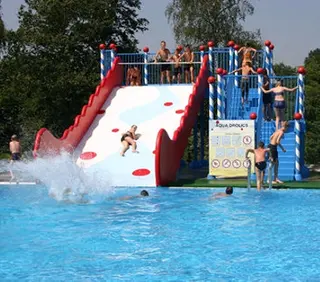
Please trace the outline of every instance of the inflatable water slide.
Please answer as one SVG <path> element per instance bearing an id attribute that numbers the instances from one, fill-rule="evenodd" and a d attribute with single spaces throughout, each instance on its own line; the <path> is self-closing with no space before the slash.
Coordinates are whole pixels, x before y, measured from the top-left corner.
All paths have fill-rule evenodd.
<path id="1" fill-rule="evenodd" d="M 185 149 L 188 143 L 188 138 L 195 122 L 206 92 L 208 73 L 208 59 L 205 55 L 195 85 L 172 85 L 122 86 L 124 70 L 119 58 L 116 58 L 112 67 L 96 89 L 95 93 L 90 96 L 88 104 L 83 107 L 81 112 L 75 119 L 74 124 L 64 131 L 63 137 L 57 139 L 51 132 L 44 128 L 40 129 L 37 134 L 34 147 L 35 156 L 44 157 L 66 151 L 72 154 L 78 165 L 87 170 L 93 169 L 100 173 L 110 175 L 112 185 L 116 187 L 144 187 L 165 186 L 176 179 L 176 175 Z M 138 125 L 137 133 L 141 134 L 137 142 L 139 154 L 128 150 L 123 158 L 120 154 L 122 134 L 129 130 L 132 125 Z"/>

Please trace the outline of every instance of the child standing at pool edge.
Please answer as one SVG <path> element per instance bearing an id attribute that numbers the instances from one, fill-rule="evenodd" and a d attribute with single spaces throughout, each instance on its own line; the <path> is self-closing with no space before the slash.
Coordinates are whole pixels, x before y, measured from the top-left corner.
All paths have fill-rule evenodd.
<path id="1" fill-rule="evenodd" d="M 248 159 L 248 155 L 249 153 L 253 153 L 255 158 L 255 168 L 256 176 L 257 190 L 260 191 L 263 186 L 263 181 L 265 173 L 266 165 L 267 167 L 266 158 L 266 153 L 271 151 L 269 150 L 271 149 L 266 149 L 264 146 L 266 145 L 261 141 L 260 141 L 257 149 L 248 149 L 246 152 L 246 159 Z"/>

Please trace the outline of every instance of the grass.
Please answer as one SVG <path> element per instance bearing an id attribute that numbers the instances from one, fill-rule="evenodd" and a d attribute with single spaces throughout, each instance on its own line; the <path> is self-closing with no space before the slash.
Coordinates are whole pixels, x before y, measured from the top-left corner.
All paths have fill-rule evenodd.
<path id="1" fill-rule="evenodd" d="M 6 160 L 10 159 L 10 154 L 8 153 L 0 153 L 0 160 Z"/>
<path id="2" fill-rule="evenodd" d="M 230 186 L 243 188 L 247 188 L 247 181 L 245 178 L 227 179 L 207 180 L 204 176 L 200 177 L 193 177 L 192 171 L 191 173 L 189 169 L 187 169 L 181 173 L 181 179 L 177 181 L 170 184 L 169 186 L 174 187 L 194 187 L 205 188 L 203 187 L 216 188 Z M 301 188 L 308 189 L 320 189 L 320 172 L 314 172 L 316 171 L 310 173 L 310 178 L 298 182 L 294 181 L 289 181 L 282 184 L 273 184 L 273 188 L 280 189 L 297 189 Z M 252 180 L 251 185 L 252 187 L 256 187 L 256 183 Z M 198 172 L 198 176 L 202 173 Z M 265 184 L 266 186 L 269 184 Z"/>

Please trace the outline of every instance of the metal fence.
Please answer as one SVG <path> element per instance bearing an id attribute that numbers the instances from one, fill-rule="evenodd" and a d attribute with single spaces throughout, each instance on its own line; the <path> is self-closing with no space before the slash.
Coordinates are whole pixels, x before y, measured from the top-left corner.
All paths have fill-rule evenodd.
<path id="1" fill-rule="evenodd" d="M 145 53 L 119 53 L 116 55 L 120 57 L 121 61 L 124 65 L 123 84 L 125 84 L 126 79 L 126 75 L 129 68 L 134 66 L 138 68 L 141 74 L 143 85 Z M 228 71 L 231 71 L 230 66 L 230 57 L 229 48 L 213 48 L 212 53 L 212 60 L 210 69 L 214 71 L 218 68 L 222 68 Z M 148 53 L 147 58 L 148 84 L 160 84 L 161 64 L 155 62 L 156 53 Z M 194 52 L 194 80 L 195 80 L 199 72 L 201 65 L 201 52 Z M 253 65 L 255 68 L 262 67 L 264 62 L 264 50 L 259 50 L 253 60 Z M 107 73 L 111 66 L 111 54 L 110 50 L 104 50 L 105 56 L 104 66 Z M 180 81 L 182 83 L 186 83 L 186 63 L 180 63 L 182 69 Z M 171 69 L 171 79 L 174 74 L 175 70 L 174 65 L 176 64 L 172 61 L 170 71 Z M 241 56 L 238 59 L 238 66 L 241 66 Z M 202 54 L 207 55 L 210 53 L 207 51 Z M 235 60 L 235 57 L 232 59 Z M 177 80 L 174 81 L 177 83 Z"/>

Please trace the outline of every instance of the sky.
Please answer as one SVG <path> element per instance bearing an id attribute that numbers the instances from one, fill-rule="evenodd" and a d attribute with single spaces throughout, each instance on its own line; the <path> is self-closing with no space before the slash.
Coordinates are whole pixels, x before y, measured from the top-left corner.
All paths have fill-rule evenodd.
<path id="1" fill-rule="evenodd" d="M 247 18 L 244 25 L 247 30 L 255 30 L 260 28 L 263 40 L 270 40 L 275 45 L 274 54 L 274 62 L 282 62 L 294 66 L 302 65 L 310 50 L 320 47 L 320 18 L 318 15 L 320 8 L 320 0 L 307 0 L 303 1 L 295 0 L 252 0 L 255 7 L 255 11 L 254 15 Z M 145 46 L 149 47 L 150 51 L 157 51 L 161 40 L 165 40 L 169 48 L 172 49 L 176 46 L 172 29 L 165 16 L 165 8 L 171 0 L 142 0 L 142 8 L 139 16 L 149 19 L 149 31 L 142 34 L 137 34 L 139 45 L 141 49 Z M 17 13 L 20 6 L 25 0 L 2 0 L 3 11 L 3 17 L 6 27 L 10 29 L 16 29 L 18 25 Z"/>

